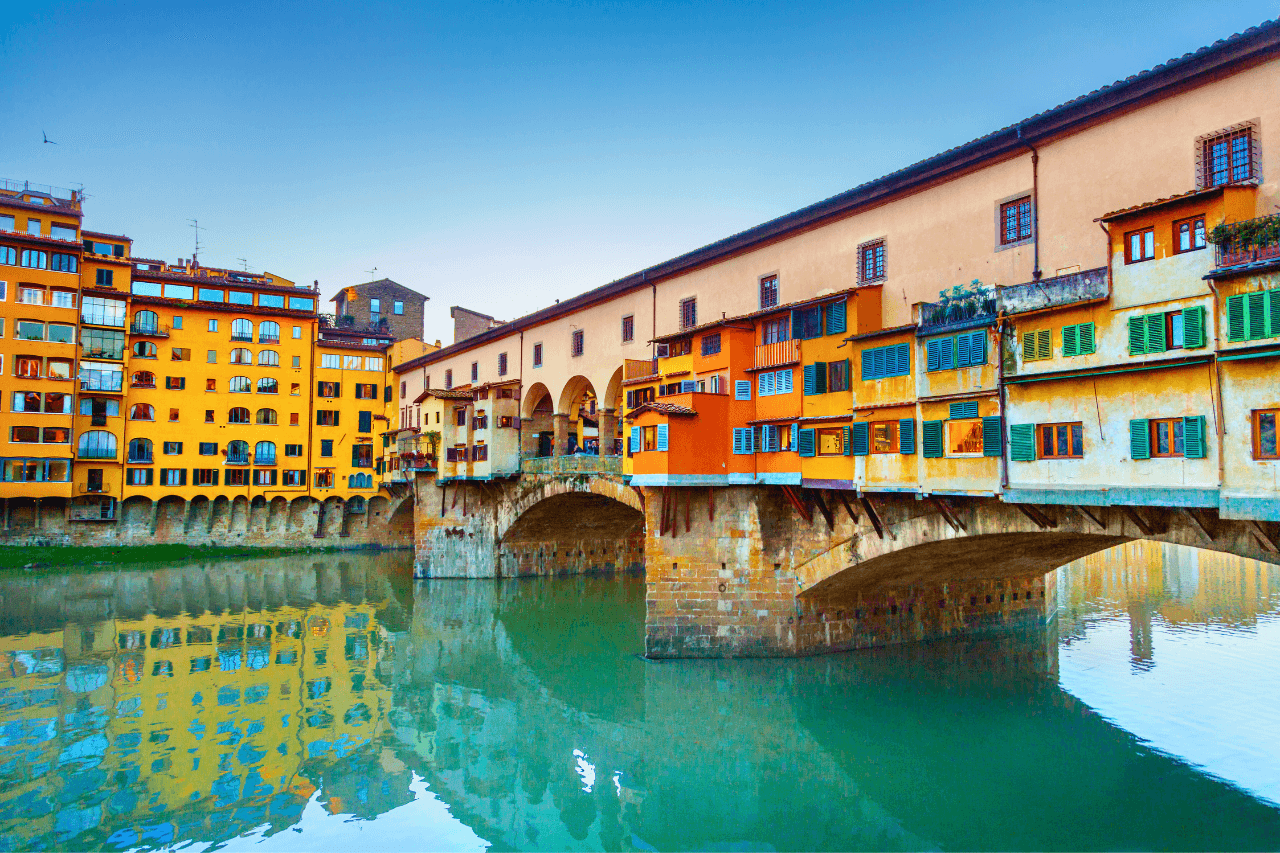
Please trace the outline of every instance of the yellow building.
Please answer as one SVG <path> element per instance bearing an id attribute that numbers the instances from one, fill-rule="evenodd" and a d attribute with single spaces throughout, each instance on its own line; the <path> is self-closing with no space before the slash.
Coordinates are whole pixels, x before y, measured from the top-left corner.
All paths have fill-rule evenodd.
<path id="1" fill-rule="evenodd" d="M 39 527 L 41 498 L 65 499 L 71 496 L 72 420 L 75 392 L 77 323 L 76 317 L 79 295 L 81 197 L 78 192 L 15 182 L 0 182 L 0 389 L 8 419 L 3 430 L 4 451 L 0 471 L 0 496 L 4 497 L 3 526 L 8 529 L 12 511 Z"/>

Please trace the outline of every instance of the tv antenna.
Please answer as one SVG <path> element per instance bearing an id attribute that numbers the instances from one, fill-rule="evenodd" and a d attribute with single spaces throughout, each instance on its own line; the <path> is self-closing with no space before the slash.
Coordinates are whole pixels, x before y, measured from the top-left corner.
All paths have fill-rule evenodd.
<path id="1" fill-rule="evenodd" d="M 237 258 L 237 260 L 241 262 L 243 271 L 247 272 L 248 270 L 247 260 L 243 258 Z"/>
<path id="2" fill-rule="evenodd" d="M 201 226 L 198 225 L 198 220 L 194 219 L 189 219 L 188 221 L 195 231 L 195 245 L 192 258 L 194 264 L 198 259 L 198 253 L 201 247 L 200 242 L 200 236 Z"/>
<path id="3" fill-rule="evenodd" d="M 377 270 L 375 265 L 371 270 L 366 271 L 370 276 L 369 280 L 371 283 L 374 279 L 373 277 Z"/>

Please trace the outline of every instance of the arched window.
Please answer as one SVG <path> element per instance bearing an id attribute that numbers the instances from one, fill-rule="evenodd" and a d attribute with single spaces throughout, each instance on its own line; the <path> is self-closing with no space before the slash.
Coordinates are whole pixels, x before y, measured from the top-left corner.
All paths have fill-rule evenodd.
<path id="1" fill-rule="evenodd" d="M 132 387 L 147 388 L 155 388 L 155 378 L 154 374 L 148 371 L 137 371 L 132 376 L 131 383 Z"/>
<path id="2" fill-rule="evenodd" d="M 159 328 L 159 318 L 156 313 L 148 310 L 135 312 L 132 332 L 139 333 L 156 332 Z"/>
<path id="3" fill-rule="evenodd" d="M 255 465 L 274 465 L 276 462 L 276 448 L 274 443 L 269 441 L 263 441 L 257 443 L 255 447 L 254 462 Z"/>
<path id="4" fill-rule="evenodd" d="M 253 363 L 253 357 L 250 350 L 243 348 L 236 348 L 231 351 L 231 358 L 230 363 L 235 364 L 243 364 L 248 365 Z"/>
<path id="5" fill-rule="evenodd" d="M 257 384 L 257 393 L 268 394 L 278 394 L 278 384 L 277 379 L 266 377 L 260 379 Z"/>
<path id="6" fill-rule="evenodd" d="M 228 423 L 233 424 L 246 424 L 250 423 L 250 414 L 249 409 L 242 407 L 235 407 L 229 410 L 228 419 Z"/>
<path id="7" fill-rule="evenodd" d="M 350 513 L 364 513 L 366 510 L 365 499 L 359 496 L 353 496 L 347 503 L 347 508 Z"/>
<path id="8" fill-rule="evenodd" d="M 232 321 L 231 328 L 231 340 L 236 341 L 251 342 L 253 339 L 253 328 L 250 320 L 242 318 L 237 318 Z"/>
<path id="9" fill-rule="evenodd" d="M 243 376 L 233 376 L 229 382 L 229 392 L 234 393 L 249 393 L 252 387 L 250 378 Z"/>
<path id="10" fill-rule="evenodd" d="M 149 421 L 154 420 L 154 407 L 150 404 L 138 403 L 131 406 L 129 416 L 130 420 L 142 420 Z"/>
<path id="11" fill-rule="evenodd" d="M 116 438 L 112 433 L 102 430 L 91 430 L 81 434 L 78 444 L 78 457 L 89 459 L 115 459 L 117 452 Z"/>
<path id="12" fill-rule="evenodd" d="M 128 462 L 153 462 L 153 444 L 151 440 L 144 438 L 135 438 L 129 442 L 128 453 Z"/>
<path id="13" fill-rule="evenodd" d="M 266 408 L 260 408 L 256 414 L 256 423 L 260 425 L 273 425 L 277 424 L 277 414 L 274 409 Z"/>
<path id="14" fill-rule="evenodd" d="M 279 366 L 279 356 L 277 352 L 272 350 L 260 350 L 258 357 L 258 366 Z"/>
<path id="15" fill-rule="evenodd" d="M 148 341 L 138 341 L 133 344 L 132 349 L 132 353 L 134 357 L 139 358 L 153 359 L 157 358 L 158 351 L 156 345 Z"/>
<path id="16" fill-rule="evenodd" d="M 280 328 L 278 323 L 271 321 L 264 321 L 259 324 L 259 343 L 278 343 L 280 338 Z"/>
<path id="17" fill-rule="evenodd" d="M 228 464 L 248 464 L 248 457 L 249 447 L 247 442 L 240 440 L 236 440 L 228 443 L 227 448 L 227 460 Z"/>

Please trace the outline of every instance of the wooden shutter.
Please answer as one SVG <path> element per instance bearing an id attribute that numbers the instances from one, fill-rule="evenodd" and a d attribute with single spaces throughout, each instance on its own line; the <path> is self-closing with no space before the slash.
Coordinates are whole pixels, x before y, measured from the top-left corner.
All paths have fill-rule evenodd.
<path id="1" fill-rule="evenodd" d="M 813 457 L 815 454 L 815 430 L 811 428 L 803 428 L 798 430 L 798 446 L 799 456 L 804 457 Z"/>
<path id="2" fill-rule="evenodd" d="M 734 428 L 732 431 L 732 453 L 735 455 L 742 455 L 744 452 L 744 430 L 740 428 Z"/>
<path id="3" fill-rule="evenodd" d="M 861 367 L 861 377 L 862 381 L 870 381 L 874 379 L 880 378 L 875 367 L 875 354 L 880 351 L 876 349 L 865 349 L 860 353 Z"/>
<path id="4" fill-rule="evenodd" d="M 757 375 L 757 397 L 763 397 L 773 395 L 775 382 L 774 379 L 774 373 L 770 372 L 763 372 Z"/>
<path id="5" fill-rule="evenodd" d="M 659 424 L 656 428 L 656 450 L 661 451 L 668 451 L 668 424 Z"/>
<path id="6" fill-rule="evenodd" d="M 1146 353 L 1151 354 L 1164 352 L 1168 349 L 1165 332 L 1165 316 L 1163 312 L 1146 315 Z"/>
<path id="7" fill-rule="evenodd" d="M 735 400 L 751 400 L 752 383 L 747 380 L 735 380 Z"/>
<path id="8" fill-rule="evenodd" d="M 1204 306 L 1192 306 L 1182 310 L 1184 334 L 1184 348 L 1202 348 L 1206 345 L 1205 310 Z"/>
<path id="9" fill-rule="evenodd" d="M 1044 329 L 1036 331 L 1036 356 L 1038 360 L 1048 359 L 1052 358 L 1052 329 Z"/>
<path id="10" fill-rule="evenodd" d="M 814 362 L 814 368 L 815 394 L 823 394 L 827 393 L 827 377 L 828 365 L 824 362 Z"/>
<path id="11" fill-rule="evenodd" d="M 943 456 L 943 420 L 927 420 L 922 423 L 923 431 L 922 439 L 923 449 L 923 456 L 927 458 L 937 458 Z"/>
<path id="12" fill-rule="evenodd" d="M 915 455 L 915 422 L 914 418 L 905 418 L 899 420 L 898 424 L 899 428 L 899 437 L 900 453 L 904 455 Z"/>
<path id="13" fill-rule="evenodd" d="M 1266 293 L 1260 291 L 1247 294 L 1247 336 L 1250 341 L 1267 337 L 1268 317 L 1268 302 Z"/>
<path id="14" fill-rule="evenodd" d="M 779 370 L 775 372 L 775 383 L 774 394 L 790 394 L 793 390 L 793 373 L 792 369 Z"/>
<path id="15" fill-rule="evenodd" d="M 760 452 L 772 452 L 776 450 L 777 432 L 777 427 L 773 425 L 764 425 L 760 428 L 761 434 Z"/>
<path id="16" fill-rule="evenodd" d="M 907 375 L 910 373 L 910 349 L 911 345 L 908 343 L 902 343 L 889 348 L 890 354 L 896 356 L 893 360 L 892 370 L 888 371 L 887 374 L 892 376 Z"/>
<path id="17" fill-rule="evenodd" d="M 1228 342 L 1242 342 L 1246 340 L 1245 305 L 1245 296 L 1243 294 L 1228 297 L 1226 301 L 1226 309 L 1228 333 Z"/>
<path id="18" fill-rule="evenodd" d="M 630 427 L 630 452 L 635 453 L 640 452 L 642 447 L 642 428 L 637 426 Z"/>
<path id="19" fill-rule="evenodd" d="M 850 455 L 851 447 L 851 426 L 844 426 L 842 429 L 842 442 L 841 451 L 842 455 Z"/>
<path id="20" fill-rule="evenodd" d="M 1022 339 L 1023 362 L 1035 360 L 1036 356 L 1036 337 L 1034 331 L 1023 332 Z"/>
<path id="21" fill-rule="evenodd" d="M 803 368 L 803 394 L 807 396 L 816 394 L 816 381 L 815 376 L 816 372 L 815 365 L 805 365 Z"/>
<path id="22" fill-rule="evenodd" d="M 633 409 L 634 407 L 634 391 L 626 391 L 626 406 L 628 410 Z"/>
<path id="23" fill-rule="evenodd" d="M 790 447 L 793 452 L 798 449 L 798 436 L 799 426 L 797 422 L 790 425 Z"/>
<path id="24" fill-rule="evenodd" d="M 696 380 L 683 380 L 679 383 L 681 393 L 692 393 L 696 391 Z M 748 388 L 748 394 L 747 399 L 750 399 L 750 381 L 745 381 Z"/>
<path id="25" fill-rule="evenodd" d="M 869 422 L 855 422 L 850 427 L 846 427 L 846 454 L 863 456 L 869 454 Z"/>
<path id="26" fill-rule="evenodd" d="M 1184 458 L 1204 459 L 1207 454 L 1205 435 L 1205 416 L 1190 416 L 1184 418 Z"/>
<path id="27" fill-rule="evenodd" d="M 983 419 L 983 456 L 1000 456 L 1002 451 L 1003 427 L 1001 416 L 987 416 Z"/>
<path id="28" fill-rule="evenodd" d="M 1143 460 L 1150 459 L 1150 425 L 1148 419 L 1132 419 L 1130 423 L 1130 434 L 1131 460 Z"/>
<path id="29" fill-rule="evenodd" d="M 966 367 L 971 365 L 972 361 L 972 336 L 967 333 L 956 336 L 956 361 L 957 367 Z"/>
<path id="30" fill-rule="evenodd" d="M 845 333 L 846 329 L 846 301 L 841 301 L 827 305 L 826 326 L 826 335 Z"/>
<path id="31" fill-rule="evenodd" d="M 1062 353 L 1063 357 L 1073 357 L 1079 354 L 1079 325 L 1065 325 L 1062 329 Z"/>
<path id="32" fill-rule="evenodd" d="M 1128 318 L 1128 336 L 1129 352 L 1130 356 L 1147 354 L 1146 319 L 1144 315 L 1136 315 Z"/>
<path id="33" fill-rule="evenodd" d="M 1032 424 L 1014 424 L 1009 427 L 1010 446 L 1010 460 L 1015 461 L 1036 461 L 1036 426 Z M 985 434 L 984 436 L 984 452 L 985 450 Z"/>
<path id="34" fill-rule="evenodd" d="M 360 411 L 358 414 L 358 433 L 369 433 L 372 429 L 372 412 L 368 411 Z"/>
<path id="35" fill-rule="evenodd" d="M 931 372 L 941 370 L 941 343 L 940 339 L 934 339 L 926 342 L 926 370 Z"/>
<path id="36" fill-rule="evenodd" d="M 952 419 L 970 419 L 978 417 L 978 401 L 951 402 L 949 409 L 949 417 Z"/>
<path id="37" fill-rule="evenodd" d="M 1276 337 L 1280 336 L 1280 288 L 1276 288 L 1265 292 L 1268 313 L 1268 318 L 1267 337 Z"/>
<path id="38" fill-rule="evenodd" d="M 1095 326 L 1093 322 L 1078 324 L 1079 336 L 1079 354 L 1083 355 L 1096 353 Z"/>

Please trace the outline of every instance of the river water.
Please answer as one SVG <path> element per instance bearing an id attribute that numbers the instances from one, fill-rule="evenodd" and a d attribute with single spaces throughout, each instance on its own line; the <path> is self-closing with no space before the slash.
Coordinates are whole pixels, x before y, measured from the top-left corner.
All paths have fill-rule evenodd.
<path id="1" fill-rule="evenodd" d="M 799 660 L 655 662 L 641 660 L 645 587 L 641 577 L 411 582 L 407 553 L 307 557 L 0 578 L 0 849 L 559 850 L 1280 849 L 1280 575 L 1278 567 L 1168 546 L 1136 542 L 1058 570 L 1056 619 L 1045 629 L 992 639 L 952 641 Z"/>

